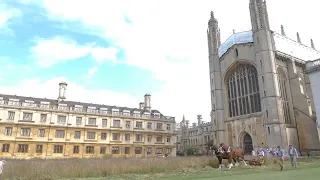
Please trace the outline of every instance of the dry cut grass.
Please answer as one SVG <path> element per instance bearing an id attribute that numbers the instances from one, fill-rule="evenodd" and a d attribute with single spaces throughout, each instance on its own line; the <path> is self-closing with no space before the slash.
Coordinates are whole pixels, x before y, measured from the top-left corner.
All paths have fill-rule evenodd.
<path id="1" fill-rule="evenodd" d="M 219 165 L 215 157 L 202 156 L 204 157 L 184 157 L 152 158 L 117 158 L 95 159 L 68 159 L 46 160 L 35 159 L 25 160 L 18 160 L 8 159 L 3 171 L 3 178 L 12 180 L 16 179 L 23 180 L 38 180 L 36 179 L 46 180 L 66 178 L 77 178 L 100 177 L 105 177 L 123 174 L 139 174 L 154 173 L 174 171 L 178 170 L 183 171 L 190 168 L 202 168 L 207 166 L 216 167 Z"/>

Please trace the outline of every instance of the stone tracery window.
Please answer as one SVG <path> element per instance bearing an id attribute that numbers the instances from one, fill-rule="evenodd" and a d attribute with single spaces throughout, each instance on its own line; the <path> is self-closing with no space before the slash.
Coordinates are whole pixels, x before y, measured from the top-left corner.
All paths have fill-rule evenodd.
<path id="1" fill-rule="evenodd" d="M 261 106 L 259 90 L 258 78 L 256 69 L 253 65 L 247 64 L 240 64 L 235 68 L 227 78 L 228 103 L 229 107 L 229 117 L 234 117 L 262 111 L 261 110 Z"/>
<path id="2" fill-rule="evenodd" d="M 291 124 L 290 114 L 289 107 L 288 95 L 286 94 L 288 93 L 287 88 L 287 84 L 286 86 L 287 81 L 286 76 L 282 70 L 280 69 L 277 70 L 277 71 L 279 78 L 279 84 L 280 98 L 283 110 L 284 119 L 286 124 Z"/>

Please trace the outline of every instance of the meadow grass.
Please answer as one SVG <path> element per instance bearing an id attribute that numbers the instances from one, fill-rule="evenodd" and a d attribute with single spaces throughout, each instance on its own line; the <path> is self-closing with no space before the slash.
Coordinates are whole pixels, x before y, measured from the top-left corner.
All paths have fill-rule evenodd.
<path id="1" fill-rule="evenodd" d="M 3 174 L 3 178 L 12 180 L 16 179 L 35 180 L 39 179 L 46 180 L 68 178 L 104 177 L 127 174 L 147 174 L 180 170 L 178 171 L 184 171 L 184 169 L 197 168 L 202 168 L 208 166 L 218 166 L 217 161 L 215 157 L 206 157 L 179 157 L 157 158 L 116 158 L 94 159 L 58 159 L 54 160 L 32 159 L 25 160 L 9 159 L 6 160 L 7 162 L 4 167 Z"/>
<path id="2" fill-rule="evenodd" d="M 13 180 L 31 180 L 72 179 L 90 179 L 95 178 L 106 179 L 140 179 L 138 180 L 147 179 L 167 178 L 168 179 L 178 177 L 190 177 L 196 175 L 201 175 L 207 173 L 216 173 L 217 176 L 221 172 L 214 169 L 218 167 L 217 157 L 205 156 L 199 157 L 179 157 L 157 158 L 116 158 L 94 159 L 64 159 L 48 160 L 34 159 L 26 160 L 8 159 L 3 171 L 3 178 Z M 269 159 L 267 167 L 240 166 L 232 170 L 232 174 L 263 171 L 270 170 L 279 168 L 273 163 L 273 161 Z M 311 158 L 309 159 L 299 159 L 299 163 L 301 167 L 308 167 L 320 163 L 318 159 Z M 287 161 L 285 166 L 289 166 Z"/>

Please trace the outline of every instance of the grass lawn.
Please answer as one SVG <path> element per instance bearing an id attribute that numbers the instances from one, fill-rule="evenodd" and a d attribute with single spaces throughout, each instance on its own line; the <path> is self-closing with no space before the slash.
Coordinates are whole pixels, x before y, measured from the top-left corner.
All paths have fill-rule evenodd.
<path id="1" fill-rule="evenodd" d="M 320 165 L 316 167 L 305 168 L 301 168 L 293 169 L 292 168 L 282 171 L 282 172 L 278 170 L 258 171 L 249 172 L 251 171 L 244 172 L 246 171 L 239 172 L 239 170 L 227 170 L 229 171 L 224 170 L 220 172 L 214 171 L 216 172 L 209 172 L 203 173 L 199 175 L 192 175 L 187 177 L 179 176 L 162 178 L 160 179 L 173 180 L 210 180 L 214 179 L 215 180 L 268 180 L 272 179 L 287 180 L 302 180 L 300 179 L 309 180 L 314 180 L 319 179 Z"/>
<path id="2" fill-rule="evenodd" d="M 284 170 L 280 172 L 280 167 L 275 164 L 271 162 L 268 166 L 261 167 L 253 166 L 245 166 L 235 167 L 230 170 L 226 168 L 224 168 L 221 170 L 214 168 L 208 166 L 204 168 L 184 168 L 178 171 L 171 171 L 160 173 L 136 174 L 127 174 L 104 178 L 86 179 L 87 180 L 103 180 L 107 179 L 118 180 L 179 180 L 273 180 L 277 179 L 282 180 L 314 180 L 319 179 L 320 165 L 320 159 L 302 159 L 298 162 L 299 168 L 292 168 L 288 161 L 285 162 Z"/>
<path id="3" fill-rule="evenodd" d="M 195 180 L 207 180 L 211 179 L 222 180 L 249 180 L 253 179 L 257 180 L 270 179 L 292 180 L 299 179 L 308 180 L 319 179 L 320 165 L 320 158 L 298 158 L 298 169 L 291 168 L 290 162 L 286 161 L 284 171 L 280 172 L 279 166 L 275 164 L 274 158 L 266 159 L 267 166 L 262 167 L 250 166 L 243 166 L 235 167 L 230 170 L 226 168 L 219 170 L 213 167 L 218 167 L 217 157 L 201 156 L 199 157 L 183 157 L 161 158 L 114 158 L 92 159 L 59 159 L 53 160 L 33 159 L 27 160 L 11 159 L 7 159 L 3 171 L 3 179 L 14 180 L 51 180 L 55 179 L 72 180 L 124 180 Z"/>

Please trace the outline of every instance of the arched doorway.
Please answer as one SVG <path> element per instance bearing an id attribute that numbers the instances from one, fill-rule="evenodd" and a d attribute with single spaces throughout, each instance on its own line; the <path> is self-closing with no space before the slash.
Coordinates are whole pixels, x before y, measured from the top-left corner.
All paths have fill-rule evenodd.
<path id="1" fill-rule="evenodd" d="M 251 154 L 253 150 L 252 138 L 251 137 L 247 132 L 243 137 L 243 149 L 245 154 Z"/>

